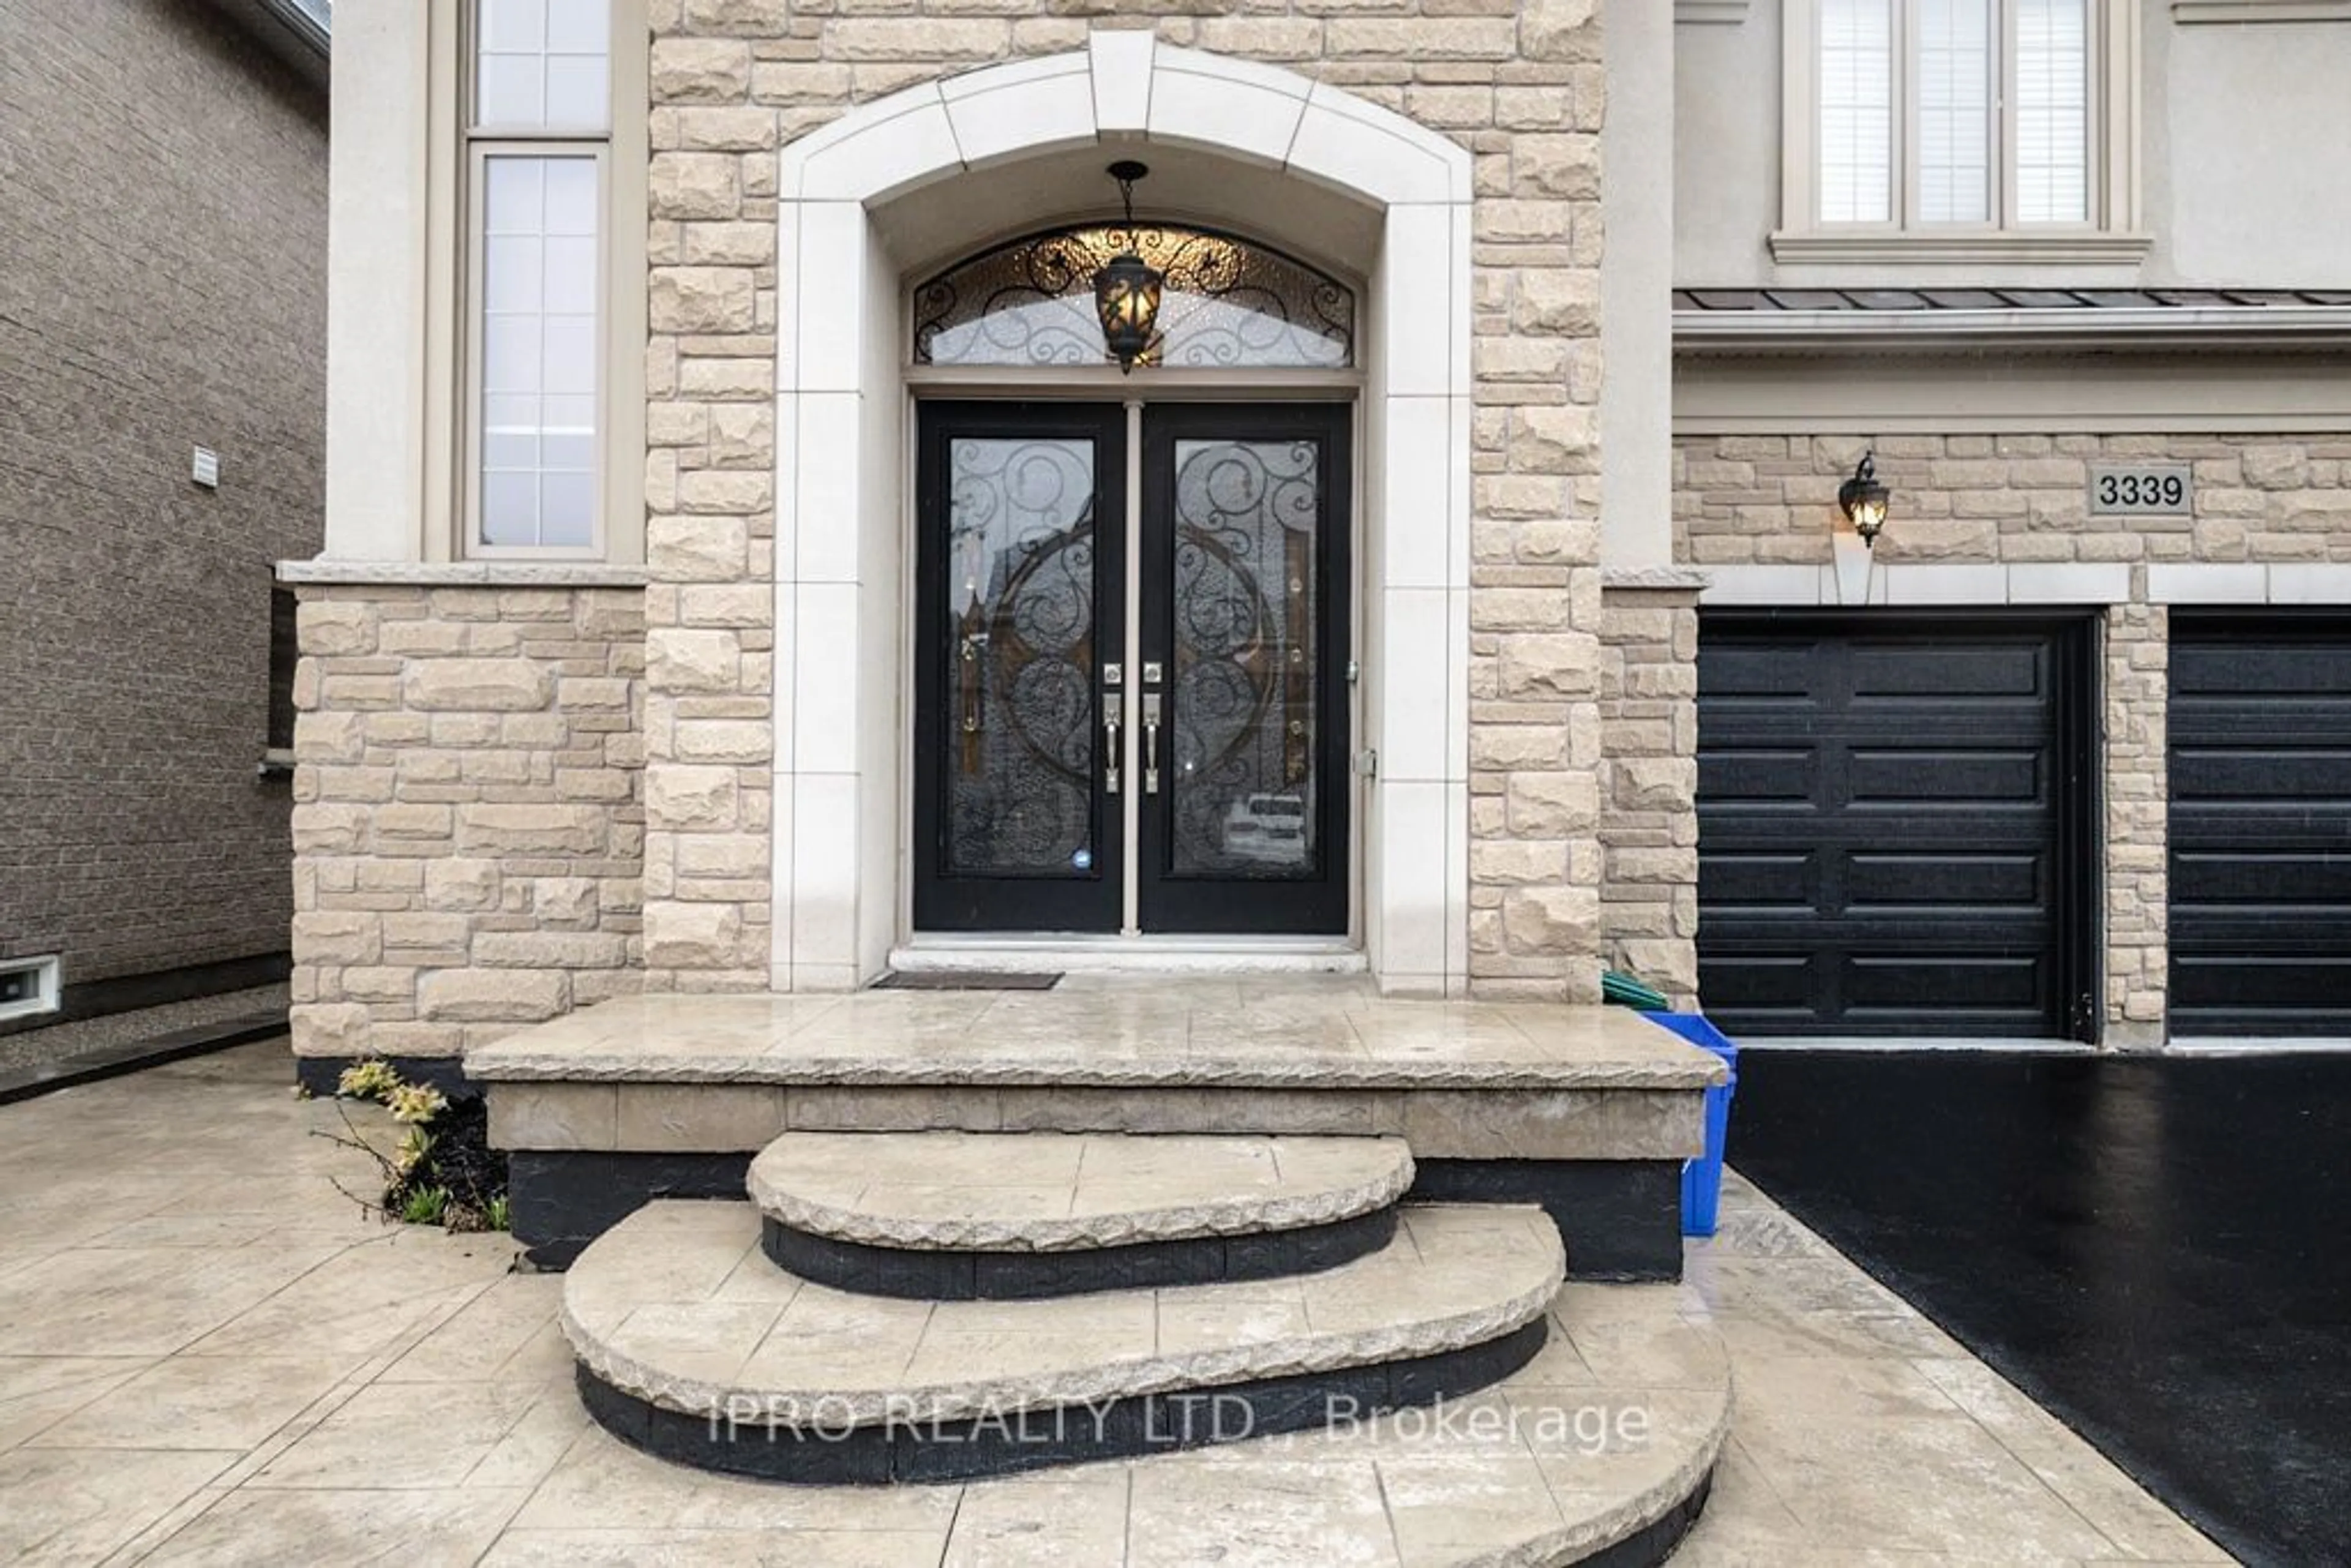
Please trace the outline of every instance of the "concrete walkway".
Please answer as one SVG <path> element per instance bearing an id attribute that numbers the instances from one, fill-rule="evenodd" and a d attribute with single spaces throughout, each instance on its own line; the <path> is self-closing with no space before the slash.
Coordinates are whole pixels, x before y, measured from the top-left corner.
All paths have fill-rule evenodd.
<path id="1" fill-rule="evenodd" d="M 1106 1539 L 1134 1565 L 1185 1563 L 1180 1521 L 1208 1500 L 1144 1484 L 1154 1465 L 1093 1467 L 1008 1484 L 984 1499 L 952 1488 L 822 1495 L 682 1471 L 630 1451 L 589 1425 L 569 1385 L 570 1358 L 554 1322 L 559 1280 L 510 1273 L 505 1239 L 385 1229 L 361 1218 L 333 1184 L 368 1190 L 366 1162 L 308 1133 L 340 1126 L 331 1106 L 292 1100 L 283 1045 L 264 1043 L 0 1110 L 0 1560 L 42 1563 L 756 1563 L 831 1565 L 1106 1563 Z M 2220 1554 L 2098 1456 L 1743 1184 L 1732 1184 L 1721 1238 L 1692 1248 L 1682 1312 L 1714 1318 L 1733 1353 L 1740 1403 L 1712 1503 L 1677 1563 L 2216 1562 Z M 1336 1511 L 1309 1535 L 1265 1540 L 1265 1564 L 1404 1562 L 1395 1537 L 1361 1515 Z M 1006 1507 L 1081 1528 L 1061 1538 L 1008 1525 Z"/>

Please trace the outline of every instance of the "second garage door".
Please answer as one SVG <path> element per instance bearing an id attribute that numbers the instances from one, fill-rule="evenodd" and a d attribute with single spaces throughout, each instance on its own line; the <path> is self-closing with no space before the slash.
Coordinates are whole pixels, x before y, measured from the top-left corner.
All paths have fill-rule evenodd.
<path id="1" fill-rule="evenodd" d="M 2088 815 L 2085 793 L 2087 624 L 1904 618 L 1897 626 L 1884 616 L 1706 617 L 1699 654 L 1700 998 L 1729 1033 L 1905 1037 L 1958 1036 L 2074 1037 L 2087 1027 L 2086 932 L 2082 884 Z"/>
<path id="2" fill-rule="evenodd" d="M 2169 759 L 2170 1032 L 2175 1036 L 2351 1036 L 2351 623 L 2270 613 L 2256 619 L 2199 615 L 2174 612 L 2170 651 Z"/>

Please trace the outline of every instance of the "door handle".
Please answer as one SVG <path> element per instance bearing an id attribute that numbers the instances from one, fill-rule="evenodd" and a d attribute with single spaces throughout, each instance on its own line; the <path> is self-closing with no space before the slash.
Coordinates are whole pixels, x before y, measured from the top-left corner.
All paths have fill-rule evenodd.
<path id="1" fill-rule="evenodd" d="M 1147 691 L 1143 696 L 1143 716 L 1144 726 L 1144 793 L 1155 796 L 1159 790 L 1159 772 L 1157 759 L 1157 745 L 1161 716 L 1162 695 Z"/>
<path id="2" fill-rule="evenodd" d="M 1105 793 L 1113 796 L 1119 794 L 1121 784 L 1121 723 L 1118 706 L 1118 693 L 1107 693 L 1103 721 L 1105 735 Z"/>
<path id="3" fill-rule="evenodd" d="M 984 678 L 979 666 L 980 655 L 987 639 L 985 633 L 964 635 L 959 643 L 959 657 L 962 667 L 961 685 L 961 729 L 967 735 L 977 734 L 983 724 Z"/>

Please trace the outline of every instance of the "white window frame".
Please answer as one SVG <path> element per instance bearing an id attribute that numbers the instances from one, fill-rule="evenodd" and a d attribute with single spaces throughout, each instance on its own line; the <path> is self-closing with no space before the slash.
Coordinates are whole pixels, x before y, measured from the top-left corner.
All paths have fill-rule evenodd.
<path id="1" fill-rule="evenodd" d="M 1782 225 L 1770 239 L 1773 258 L 1782 264 L 1933 265 L 2129 265 L 2145 259 L 2151 241 L 2141 230 L 2138 159 L 2141 115 L 2139 6 L 2137 0 L 2089 0 L 2088 216 L 2080 224 L 2020 224 L 2016 219 L 2014 74 L 2015 0 L 1994 0 L 1998 86 L 1994 98 L 1992 222 L 1926 225 L 1917 219 L 1919 184 L 1914 110 L 1918 96 L 1917 51 L 1911 47 L 1919 0 L 1893 0 L 1895 64 L 1893 222 L 1831 225 L 1819 220 L 1819 0 L 1788 0 L 1783 9 Z"/>
<path id="2" fill-rule="evenodd" d="M 644 355 L 650 40 L 646 0 L 611 0 L 606 127 L 519 127 L 476 120 L 480 0 L 470 0 L 443 12 L 449 19 L 442 57 L 453 104 L 450 179 L 443 206 L 454 236 L 451 274 L 446 338 L 455 350 L 447 367 L 451 514 L 444 537 L 451 559 L 639 562 L 644 558 Z M 486 243 L 484 163 L 494 156 L 593 157 L 597 169 L 599 249 L 595 482 L 599 500 L 588 545 L 491 545 L 482 540 L 483 297 Z"/>
<path id="3" fill-rule="evenodd" d="M 61 958 L 55 955 L 39 955 L 0 961 L 0 970 L 15 973 L 30 973 L 35 979 L 31 996 L 16 1000 L 0 1003 L 0 1022 L 43 1016 L 61 1010 Z"/>

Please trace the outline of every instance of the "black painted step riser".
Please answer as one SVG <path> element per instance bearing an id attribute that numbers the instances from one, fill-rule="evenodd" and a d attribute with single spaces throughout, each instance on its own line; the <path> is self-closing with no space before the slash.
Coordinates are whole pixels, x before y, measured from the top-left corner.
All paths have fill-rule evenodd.
<path id="1" fill-rule="evenodd" d="M 833 1486 L 963 1481 L 1102 1460 L 1132 1458 L 1322 1427 L 1342 1420 L 1467 1396 L 1505 1378 L 1532 1360 L 1546 1342 L 1545 1320 L 1539 1318 L 1507 1335 L 1464 1349 L 1374 1365 L 1010 1415 L 998 1419 L 864 1426 L 840 1432 L 726 1421 L 663 1409 L 611 1386 L 581 1364 L 576 1375 L 584 1404 L 594 1419 L 626 1443 L 661 1458 L 710 1470 L 802 1484 Z"/>
<path id="2" fill-rule="evenodd" d="M 1325 1225 L 1240 1236 L 1193 1238 L 1110 1248 L 1043 1253 L 912 1250 L 841 1240 L 798 1229 L 768 1216 L 762 1223 L 762 1247 L 772 1262 L 803 1279 L 845 1291 L 896 1298 L 942 1301 L 1029 1300 L 1111 1291 L 1266 1281 L 1323 1271 L 1358 1260 L 1388 1247 L 1396 1232 L 1396 1211 L 1390 1207 Z"/>

